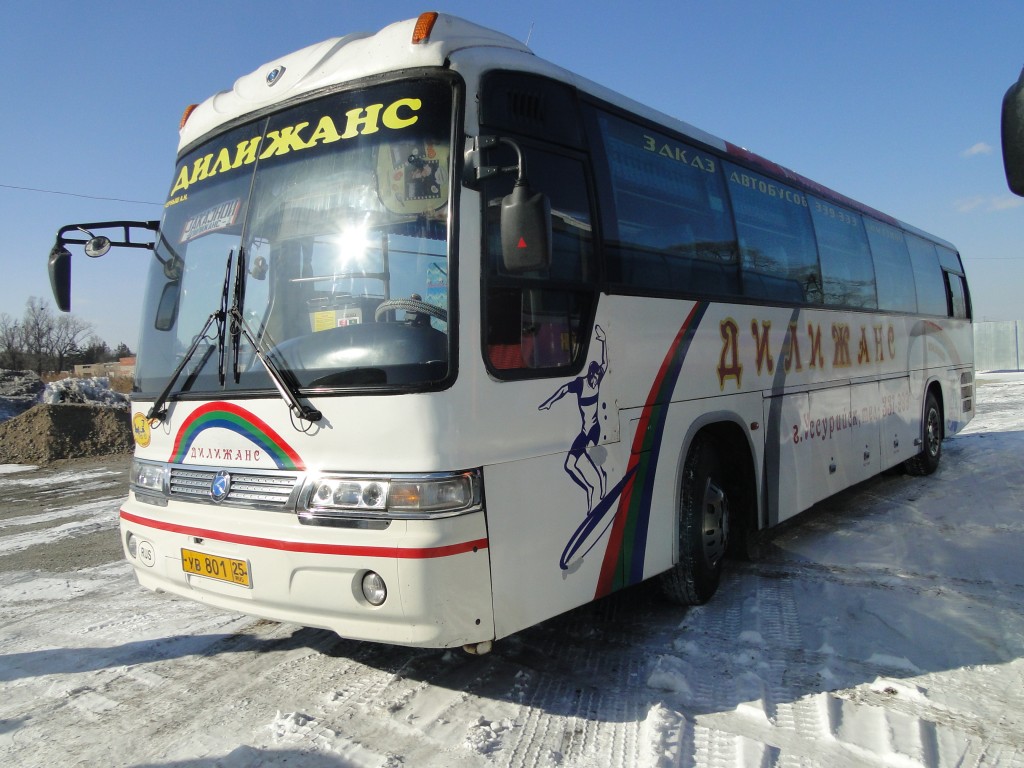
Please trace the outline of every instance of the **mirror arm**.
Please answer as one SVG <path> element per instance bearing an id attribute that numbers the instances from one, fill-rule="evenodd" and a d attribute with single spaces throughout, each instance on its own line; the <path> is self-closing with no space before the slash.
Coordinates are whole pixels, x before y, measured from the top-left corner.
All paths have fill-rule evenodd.
<path id="1" fill-rule="evenodd" d="M 113 246 L 147 249 L 155 252 L 155 241 L 143 242 L 133 241 L 131 237 L 132 227 L 158 233 L 160 221 L 107 221 L 66 225 L 58 230 L 56 241 L 48 256 L 48 265 L 52 290 L 60 311 L 70 311 L 71 301 L 71 252 L 65 247 L 70 244 L 84 245 L 86 255 L 94 258 L 104 255 Z M 93 235 L 92 229 L 122 228 L 121 241 L 112 241 L 109 237 Z M 86 238 L 66 236 L 71 232 L 85 234 Z"/>
<path id="2" fill-rule="evenodd" d="M 66 225 L 58 230 L 56 247 L 62 247 L 67 244 L 78 244 L 85 245 L 93 239 L 92 231 L 96 229 L 115 228 L 121 228 L 123 232 L 121 241 L 111 240 L 111 245 L 121 247 L 149 249 L 154 249 L 154 242 L 143 242 L 133 241 L 131 237 L 131 228 L 138 228 L 156 233 L 159 228 L 160 221 L 107 221 Z M 89 237 L 67 237 L 66 234 L 71 232 L 78 233 L 85 233 Z"/>
<path id="3" fill-rule="evenodd" d="M 517 173 L 516 185 L 526 184 L 526 168 L 522 153 L 518 145 L 512 140 L 498 136 L 487 135 L 473 137 L 467 156 L 466 168 L 470 176 L 468 180 L 474 183 L 482 181 L 497 175 L 512 173 Z M 516 165 L 502 166 L 479 165 L 479 154 L 484 150 L 495 147 L 500 144 L 505 144 L 513 148 L 517 156 L 517 161 Z"/>
<path id="4" fill-rule="evenodd" d="M 485 135 L 473 138 L 467 150 L 464 168 L 464 182 L 470 186 L 499 174 L 516 172 L 516 178 L 512 192 L 501 200 L 501 251 L 504 268 L 510 273 L 520 273 L 548 268 L 552 257 L 551 246 L 552 230 L 550 200 L 545 194 L 533 192 L 529 187 L 525 160 L 522 151 L 515 141 L 501 136 Z M 500 144 L 508 145 L 516 152 L 517 161 L 515 165 L 503 166 L 483 166 L 479 164 L 481 153 Z"/>

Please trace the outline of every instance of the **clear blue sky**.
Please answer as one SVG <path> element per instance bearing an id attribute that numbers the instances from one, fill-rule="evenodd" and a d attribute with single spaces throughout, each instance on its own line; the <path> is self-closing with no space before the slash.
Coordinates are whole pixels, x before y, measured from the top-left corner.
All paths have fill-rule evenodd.
<path id="1" fill-rule="evenodd" d="M 597 0 L 519 0 L 515 2 L 297 1 L 51 2 L 6 4 L 1 11 L 0 221 L 3 235 L 0 311 L 21 318 L 28 296 L 43 296 L 53 308 L 45 259 L 61 224 L 110 219 L 158 219 L 161 206 L 25 191 L 11 186 L 160 203 L 171 182 L 181 112 L 271 59 L 329 37 L 372 30 L 430 9 L 456 14 L 524 40 L 541 56 L 957 244 L 966 265 L 977 319 L 1024 319 L 1024 201 L 1006 190 L 999 147 L 999 110 L 1003 94 L 1024 66 L 1024 3 L 1014 2 L 766 0 L 601 2 Z M 135 350 L 145 258 L 139 252 L 115 251 L 96 262 L 74 253 L 72 309 L 112 347 L 123 341 Z"/>

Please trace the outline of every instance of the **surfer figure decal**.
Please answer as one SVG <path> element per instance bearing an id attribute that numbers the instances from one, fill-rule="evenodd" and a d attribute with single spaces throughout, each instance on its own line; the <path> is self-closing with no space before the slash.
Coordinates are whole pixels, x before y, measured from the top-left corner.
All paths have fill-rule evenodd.
<path id="1" fill-rule="evenodd" d="M 632 476 L 630 472 L 612 487 L 608 488 L 608 475 L 603 466 L 607 458 L 607 450 L 600 444 L 602 415 L 608 405 L 602 401 L 600 389 L 608 369 L 607 339 L 604 330 L 597 324 L 593 335 L 600 345 L 599 359 L 591 361 L 584 374 L 563 384 L 551 396 L 538 406 L 538 410 L 548 410 L 556 403 L 569 395 L 575 395 L 580 421 L 580 431 L 573 441 L 564 460 L 564 469 L 572 481 L 586 492 L 586 514 L 572 533 L 560 557 L 559 566 L 564 578 L 582 565 L 583 559 L 603 538 L 616 516 L 608 514 L 614 507 L 628 478 Z"/>
<path id="2" fill-rule="evenodd" d="M 598 495 L 597 502 L 605 497 L 607 486 L 607 475 L 602 466 L 605 457 L 598 445 L 601 436 L 600 413 L 602 406 L 600 399 L 600 386 L 607 370 L 607 350 L 605 333 L 600 326 L 595 326 L 595 336 L 601 346 L 601 362 L 591 361 L 586 374 L 564 384 L 546 400 L 538 406 L 538 410 L 546 410 L 567 395 L 572 394 L 576 396 L 581 422 L 580 432 L 573 442 L 565 459 L 564 468 L 569 477 L 587 493 L 587 514 L 594 509 L 596 491 Z"/>

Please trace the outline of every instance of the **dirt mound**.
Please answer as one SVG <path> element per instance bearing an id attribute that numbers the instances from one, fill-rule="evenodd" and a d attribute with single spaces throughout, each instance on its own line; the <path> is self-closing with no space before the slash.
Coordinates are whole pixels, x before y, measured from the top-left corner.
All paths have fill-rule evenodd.
<path id="1" fill-rule="evenodd" d="M 131 418 L 127 410 L 87 404 L 40 404 L 11 419 L 0 424 L 0 464 L 46 464 L 57 460 L 126 453 L 133 450 Z"/>

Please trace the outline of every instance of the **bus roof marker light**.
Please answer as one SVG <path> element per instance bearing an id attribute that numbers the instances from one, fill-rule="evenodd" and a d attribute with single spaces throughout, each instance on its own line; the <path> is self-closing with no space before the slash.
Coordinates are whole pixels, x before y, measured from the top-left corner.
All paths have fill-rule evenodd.
<path id="1" fill-rule="evenodd" d="M 197 104 L 190 104 L 184 109 L 179 125 L 179 132 L 184 128 L 188 120 L 194 111 L 199 105 Z"/>
<path id="2" fill-rule="evenodd" d="M 438 18 L 438 12 L 423 12 L 418 18 L 412 34 L 411 43 L 415 45 L 430 41 L 429 37 Z"/>

